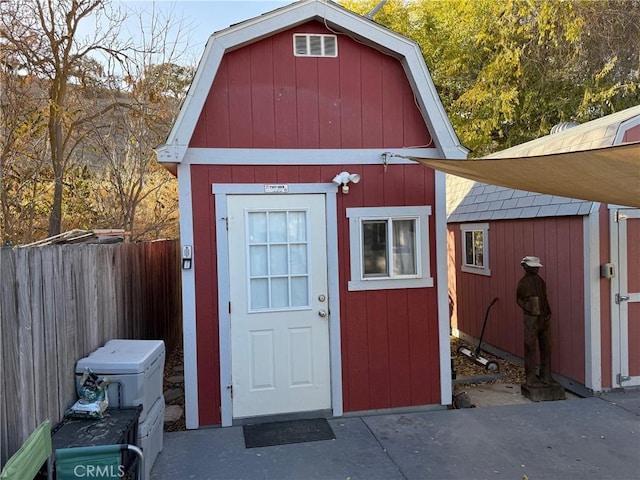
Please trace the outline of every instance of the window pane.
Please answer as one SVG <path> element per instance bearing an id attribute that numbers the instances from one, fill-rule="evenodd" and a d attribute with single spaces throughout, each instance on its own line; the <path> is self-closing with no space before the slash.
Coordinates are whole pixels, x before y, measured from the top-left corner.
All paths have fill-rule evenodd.
<path id="1" fill-rule="evenodd" d="M 286 212 L 270 212 L 269 217 L 269 239 L 271 243 L 276 242 L 286 242 L 287 237 L 286 218 Z"/>
<path id="2" fill-rule="evenodd" d="M 417 272 L 415 251 L 416 237 L 415 227 L 416 221 L 412 219 L 407 220 L 395 220 L 392 222 L 393 232 L 393 271 L 394 275 L 415 275 Z"/>
<path id="3" fill-rule="evenodd" d="M 267 246 L 250 246 L 250 276 L 265 276 L 268 274 L 267 261 Z"/>
<path id="4" fill-rule="evenodd" d="M 301 277 L 291 277 L 291 306 L 298 307 L 305 306 L 309 306 L 308 293 L 308 278 L 305 276 Z"/>
<path id="5" fill-rule="evenodd" d="M 258 212 L 254 213 L 249 213 L 248 219 L 249 227 L 249 243 L 253 244 L 256 243 L 266 243 L 267 239 L 266 232 L 266 227 L 267 217 L 266 213 L 262 212 Z"/>
<path id="6" fill-rule="evenodd" d="M 307 260 L 307 244 L 292 244 L 290 247 L 290 274 L 304 274 L 308 273 Z"/>
<path id="7" fill-rule="evenodd" d="M 474 265 L 474 260 L 473 237 L 473 232 L 471 231 L 464 232 L 465 236 L 465 265 Z"/>
<path id="8" fill-rule="evenodd" d="M 388 260 L 387 237 L 387 221 L 363 221 L 362 225 L 363 237 L 363 274 L 366 277 L 379 276 L 388 276 Z"/>
<path id="9" fill-rule="evenodd" d="M 292 211 L 294 212 L 289 212 L 288 227 L 288 240 L 291 242 L 303 242 L 307 240 L 306 229 L 306 212 L 303 211 L 299 212 Z"/>
<path id="10" fill-rule="evenodd" d="M 269 307 L 268 302 L 268 279 L 252 279 L 250 284 L 251 286 L 251 310 L 265 309 Z"/>
<path id="11" fill-rule="evenodd" d="M 271 308 L 280 308 L 289 307 L 288 278 L 271 278 Z"/>
<path id="12" fill-rule="evenodd" d="M 484 242 L 484 238 L 483 231 L 473 231 L 474 239 L 475 261 L 474 265 L 480 267 L 484 266 L 483 259 Z"/>
<path id="13" fill-rule="evenodd" d="M 272 245 L 270 249 L 270 275 L 284 275 L 288 274 L 287 245 Z"/>

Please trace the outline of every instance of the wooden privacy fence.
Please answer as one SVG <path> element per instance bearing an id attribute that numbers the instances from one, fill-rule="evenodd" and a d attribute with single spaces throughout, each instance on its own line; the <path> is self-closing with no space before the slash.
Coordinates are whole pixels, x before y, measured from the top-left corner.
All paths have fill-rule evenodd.
<path id="1" fill-rule="evenodd" d="M 179 241 L 158 241 L 145 243 L 127 243 L 112 245 L 69 245 L 0 250 L 0 466 L 4 464 L 40 422 L 47 418 L 54 424 L 62 419 L 65 410 L 77 399 L 75 387 L 75 363 L 112 338 L 137 339 L 163 339 L 169 352 L 179 343 L 182 334 Z"/>

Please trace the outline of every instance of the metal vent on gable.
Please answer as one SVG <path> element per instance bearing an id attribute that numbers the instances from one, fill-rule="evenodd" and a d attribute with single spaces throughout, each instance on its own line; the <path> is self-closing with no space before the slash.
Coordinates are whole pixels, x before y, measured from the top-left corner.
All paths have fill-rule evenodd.
<path id="1" fill-rule="evenodd" d="M 337 37 L 334 35 L 310 34 L 294 34 L 294 55 L 297 56 L 322 57 L 337 57 Z"/>

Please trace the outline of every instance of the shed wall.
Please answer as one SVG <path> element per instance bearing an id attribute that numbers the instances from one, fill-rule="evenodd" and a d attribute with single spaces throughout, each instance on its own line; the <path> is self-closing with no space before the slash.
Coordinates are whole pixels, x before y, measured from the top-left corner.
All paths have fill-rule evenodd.
<path id="1" fill-rule="evenodd" d="M 344 411 L 354 411 L 440 403 L 440 372 L 438 338 L 436 258 L 434 213 L 429 221 L 431 271 L 436 287 L 430 288 L 348 292 L 347 287 L 350 273 L 349 236 L 346 208 L 370 206 L 435 205 L 434 171 L 417 165 L 390 165 L 386 170 L 380 165 L 351 165 L 349 171 L 361 174 L 362 182 L 351 186 L 349 195 L 338 194 L 338 248 L 343 380 Z M 198 385 L 200 425 L 220 424 L 220 391 L 217 277 L 214 197 L 211 192 L 212 183 L 328 183 L 343 166 L 337 165 L 262 166 L 191 165 L 194 230 L 194 264 L 196 283 L 196 310 Z"/>
<path id="2" fill-rule="evenodd" d="M 452 326 L 476 339 L 480 337 L 485 312 L 494 297 L 498 297 L 498 301 L 491 309 L 483 341 L 519 358 L 523 358 L 523 334 L 522 313 L 515 300 L 517 283 L 524 273 L 519 261 L 523 256 L 532 255 L 540 257 L 544 266 L 540 271 L 540 276 L 546 281 L 550 306 L 552 310 L 553 342 L 552 371 L 583 384 L 585 379 L 584 270 L 583 245 L 583 217 L 556 217 L 490 222 L 489 235 L 490 277 L 461 271 L 462 257 L 460 224 L 448 224 L 449 234 L 455 241 L 449 244 L 449 265 L 453 259 L 455 272 L 452 276 L 456 283 L 449 285 L 455 306 L 452 318 Z"/>
<path id="3" fill-rule="evenodd" d="M 337 58 L 295 57 L 293 53 L 293 33 L 333 34 L 320 22 L 309 22 L 224 54 L 190 142 L 190 147 L 247 148 L 379 148 L 432 146 L 432 140 L 419 111 L 402 65 L 397 59 L 355 41 L 346 35 L 338 35 L 338 54 Z"/>

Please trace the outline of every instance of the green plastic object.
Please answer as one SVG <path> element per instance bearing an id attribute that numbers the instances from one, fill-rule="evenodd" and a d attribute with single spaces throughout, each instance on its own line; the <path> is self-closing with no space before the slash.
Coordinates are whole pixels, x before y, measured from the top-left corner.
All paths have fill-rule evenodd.
<path id="1" fill-rule="evenodd" d="M 120 445 L 97 445 L 99 446 L 76 447 L 56 450 L 55 454 L 56 476 L 57 480 L 77 480 L 81 479 L 85 480 L 89 478 L 92 480 L 110 480 L 121 479 L 124 475 L 125 471 L 122 465 L 122 457 L 121 453 L 122 449 Z"/>
<path id="2" fill-rule="evenodd" d="M 0 480 L 33 480 L 33 479 L 50 456 L 52 451 L 51 440 L 51 428 L 49 420 L 45 420 L 37 428 L 27 439 L 18 451 L 7 461 L 0 475 Z"/>

